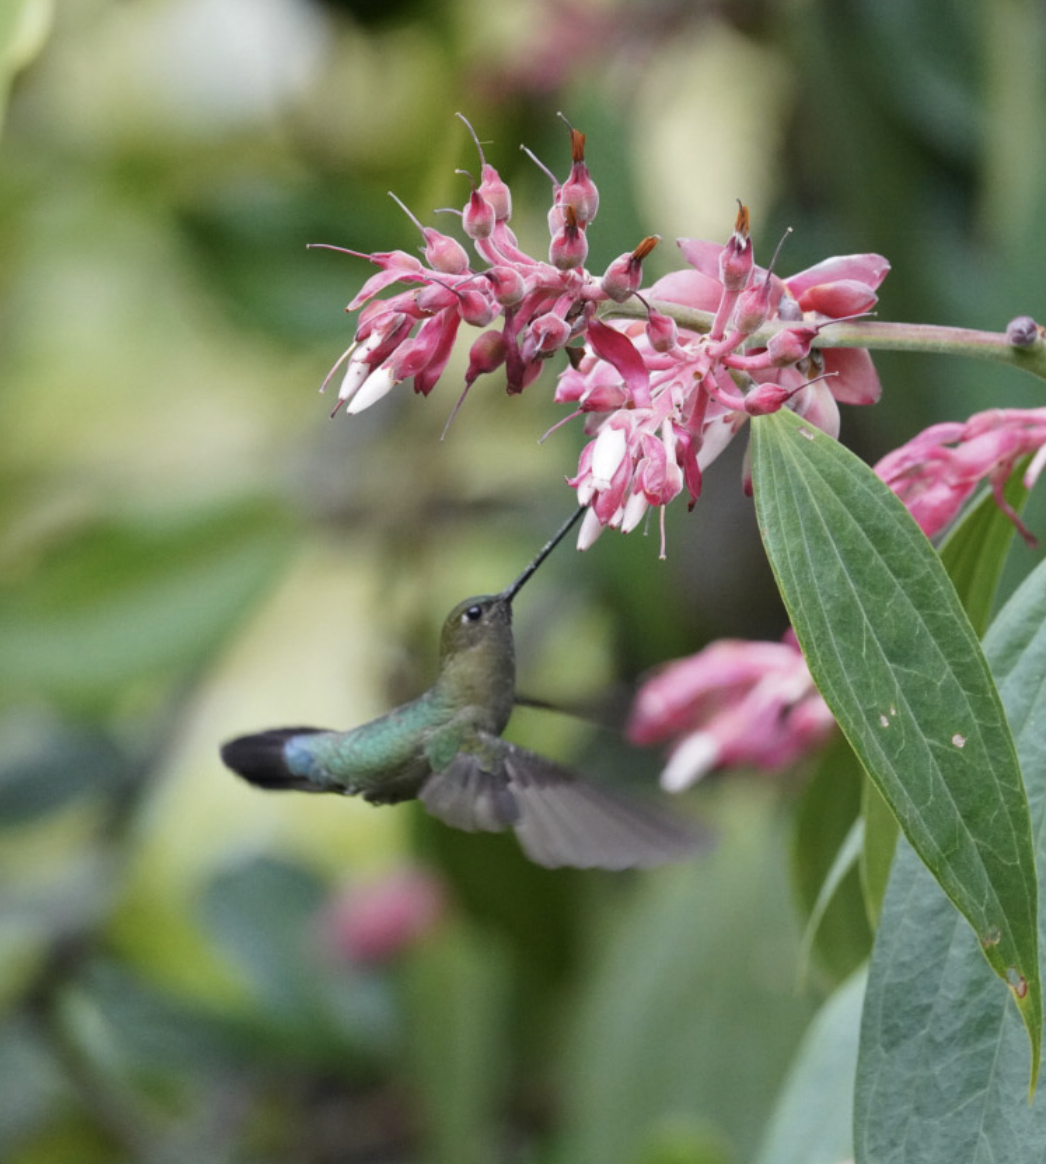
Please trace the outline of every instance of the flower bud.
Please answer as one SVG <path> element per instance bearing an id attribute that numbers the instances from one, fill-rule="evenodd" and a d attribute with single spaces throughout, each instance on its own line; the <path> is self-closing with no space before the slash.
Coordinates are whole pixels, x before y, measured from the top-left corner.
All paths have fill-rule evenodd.
<path id="1" fill-rule="evenodd" d="M 504 363 L 507 349 L 506 341 L 502 333 L 494 328 L 482 333 L 473 343 L 470 349 L 468 367 L 465 378 L 466 385 L 470 386 L 480 375 L 494 371 Z"/>
<path id="2" fill-rule="evenodd" d="M 565 213 L 572 211 L 578 225 L 582 228 L 594 219 L 598 211 L 599 195 L 584 159 L 585 135 L 579 131 L 571 128 L 572 169 L 570 175 L 559 190 L 557 201 Z"/>
<path id="3" fill-rule="evenodd" d="M 515 306 L 523 299 L 526 289 L 524 278 L 515 268 L 507 266 L 492 266 L 482 273 L 483 277 L 488 280 L 493 290 L 495 300 L 503 307 Z"/>
<path id="4" fill-rule="evenodd" d="M 471 123 L 459 111 L 457 115 L 468 130 L 476 146 L 481 164 L 481 180 L 478 190 L 479 195 L 492 207 L 496 222 L 505 222 L 511 217 L 511 194 L 509 188 L 500 177 L 495 168 L 486 162 L 482 145 Z M 472 237 L 487 237 L 487 235 L 473 235 Z"/>
<path id="5" fill-rule="evenodd" d="M 496 221 L 503 222 L 510 220 L 512 208 L 511 193 L 509 187 L 501 178 L 493 166 L 484 163 L 482 167 L 479 192 L 494 211 Z"/>
<path id="6" fill-rule="evenodd" d="M 646 334 L 653 350 L 662 353 L 672 350 L 676 345 L 678 340 L 678 329 L 674 320 L 658 311 L 650 309 L 645 327 Z"/>
<path id="7" fill-rule="evenodd" d="M 388 365 L 382 365 L 368 376 L 366 380 L 349 400 L 345 410 L 349 414 L 356 414 L 364 410 L 384 397 L 397 383 Z"/>
<path id="8" fill-rule="evenodd" d="M 549 250 L 549 259 L 551 264 L 560 270 L 571 270 L 583 265 L 588 254 L 588 243 L 584 232 L 580 227 L 572 206 L 565 209 L 565 223 L 552 238 Z"/>
<path id="9" fill-rule="evenodd" d="M 432 228 L 423 228 L 423 234 L 426 242 L 425 257 L 432 269 L 443 274 L 460 274 L 468 270 L 469 264 L 468 255 L 460 243 L 456 240 Z"/>
<path id="10" fill-rule="evenodd" d="M 621 255 L 609 265 L 601 281 L 601 287 L 614 302 L 623 302 L 640 288 L 642 280 L 642 261 L 654 248 L 660 240 L 660 235 L 646 237 L 632 252 Z"/>
<path id="11" fill-rule="evenodd" d="M 769 316 L 770 308 L 770 280 L 767 276 L 756 286 L 747 288 L 739 296 L 736 304 L 733 323 L 737 331 L 746 336 L 752 334 L 760 328 Z"/>
<path id="12" fill-rule="evenodd" d="M 620 382 L 595 384 L 590 388 L 585 389 L 578 399 L 581 410 L 585 412 L 610 412 L 626 406 L 630 402 L 630 397 L 624 390 Z"/>
<path id="13" fill-rule="evenodd" d="M 749 415 L 756 416 L 766 415 L 778 411 L 799 388 L 790 389 L 776 383 L 760 383 L 744 397 L 744 409 Z"/>
<path id="14" fill-rule="evenodd" d="M 810 353 L 813 339 L 818 333 L 818 329 L 809 327 L 786 328 L 771 336 L 767 341 L 766 348 L 770 365 L 780 367 L 793 365 L 806 358 Z"/>
<path id="15" fill-rule="evenodd" d="M 474 327 L 484 327 L 492 321 L 498 311 L 489 292 L 480 289 L 481 285 L 462 288 L 458 291 L 459 300 L 458 309 L 462 320 Z"/>
<path id="16" fill-rule="evenodd" d="M 419 311 L 425 315 L 431 315 L 448 308 L 456 306 L 458 299 L 454 291 L 438 282 L 428 284 L 415 293 L 414 301 Z"/>
<path id="17" fill-rule="evenodd" d="M 463 211 L 462 218 L 463 228 L 467 236 L 474 240 L 488 237 L 492 234 L 496 221 L 496 214 L 493 206 L 483 195 L 480 191 L 473 187 L 470 194 L 469 200 Z"/>
<path id="18" fill-rule="evenodd" d="M 563 318 L 552 312 L 546 312 L 533 320 L 523 333 L 520 346 L 520 352 L 523 359 L 527 361 L 549 354 L 562 348 L 571 338 L 571 327 Z"/>
<path id="19" fill-rule="evenodd" d="M 1010 321 L 1006 330 L 1007 339 L 1013 347 L 1030 347 L 1045 334 L 1043 327 L 1037 324 L 1035 320 L 1028 316 L 1020 316 Z"/>
<path id="20" fill-rule="evenodd" d="M 443 274 L 459 274 L 467 271 L 469 263 L 467 253 L 457 241 L 430 227 L 425 227 L 402 201 L 391 190 L 389 194 L 420 231 L 426 243 L 424 251 L 425 257 L 431 268 Z"/>
<path id="21" fill-rule="evenodd" d="M 719 272 L 720 280 L 727 291 L 736 292 L 743 290 L 747 285 L 754 266 L 754 257 L 749 231 L 749 212 L 746 206 L 740 203 L 733 233 L 719 256 Z"/>

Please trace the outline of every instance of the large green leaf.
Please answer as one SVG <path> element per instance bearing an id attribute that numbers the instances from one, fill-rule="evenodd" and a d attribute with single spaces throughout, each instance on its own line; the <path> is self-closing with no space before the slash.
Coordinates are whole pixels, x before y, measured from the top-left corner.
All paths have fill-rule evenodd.
<path id="1" fill-rule="evenodd" d="M 940 548 L 941 560 L 976 633 L 981 636 L 987 629 L 1001 574 L 1015 534 L 1013 522 L 1000 508 L 990 490 L 986 490 L 950 532 Z M 876 787 L 866 779 L 863 792 L 864 844 L 860 860 L 861 880 L 867 909 L 873 925 L 877 923 L 898 833 L 896 818 L 889 811 Z M 1004 489 L 1006 500 L 1016 510 L 1020 509 L 1027 495 L 1019 467 L 1011 476 Z"/>
<path id="2" fill-rule="evenodd" d="M 865 995 L 866 972 L 862 970 L 855 973 L 832 994 L 815 1017 L 800 1048 L 765 1133 L 755 1164 L 834 1164 L 852 1156 L 853 1081 L 856 1069 L 861 1011 Z"/>
<path id="3" fill-rule="evenodd" d="M 765 547 L 811 673 L 849 741 L 896 816 L 904 834 L 974 930 L 994 971 L 1011 986 L 1033 1046 L 1033 1078 L 1039 1061 L 1042 1019 L 1036 914 L 1037 887 L 1028 807 L 1009 727 L 979 643 L 937 555 L 902 504 L 868 467 L 840 444 L 785 409 L 752 423 L 752 464 L 757 512 Z"/>
<path id="4" fill-rule="evenodd" d="M 734 1160 L 749 1160 L 813 1008 L 795 992 L 796 933 L 788 883 L 783 825 L 773 788 L 741 781 L 705 788 L 701 814 L 717 834 L 717 845 L 691 862 L 646 873 L 631 895 L 614 899 L 612 911 L 590 919 L 589 932 L 596 938 L 585 978 L 586 986 L 571 1014 L 564 1073 L 563 1134 L 554 1159 L 572 1164 L 636 1164 L 683 1120 L 698 1121 L 706 1139 L 719 1135 L 733 1150 Z"/>
<path id="5" fill-rule="evenodd" d="M 902 841 L 891 875 L 871 966 L 855 1093 L 855 1130 L 858 1161 L 940 1161 L 949 1164 L 1043 1161 L 1046 1142 L 1046 1104 L 1028 1102 L 1024 1087 L 1028 1071 L 1028 1053 L 1018 1018 L 996 987 L 976 941 L 910 847 Z M 1015 735 L 1027 779 L 1039 860 L 1046 858 L 1046 576 L 1043 563 L 1016 593 L 993 625 L 985 644 Z M 1039 935 L 1046 935 L 1046 911 L 1040 906 Z"/>

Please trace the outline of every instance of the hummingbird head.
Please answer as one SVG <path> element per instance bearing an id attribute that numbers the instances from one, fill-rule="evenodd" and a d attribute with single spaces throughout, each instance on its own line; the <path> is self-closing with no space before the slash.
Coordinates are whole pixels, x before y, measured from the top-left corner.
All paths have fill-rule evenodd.
<path id="1" fill-rule="evenodd" d="M 461 652 L 467 652 L 482 644 L 511 653 L 512 647 L 512 617 L 511 604 L 515 596 L 559 542 L 563 539 L 585 510 L 579 506 L 512 584 L 499 594 L 472 597 L 458 604 L 447 617 L 442 630 L 440 656 L 441 663 Z"/>
<path id="2" fill-rule="evenodd" d="M 500 594 L 479 596 L 466 599 L 457 605 L 445 619 L 441 636 L 440 656 L 441 661 L 463 652 L 469 652 L 479 646 L 488 646 L 512 649 L 512 616 L 510 600 Z"/>
<path id="3" fill-rule="evenodd" d="M 468 598 L 454 608 L 444 622 L 440 645 L 440 687 L 454 698 L 474 705 L 481 704 L 494 709 L 498 732 L 503 728 L 511 711 L 515 679 L 515 657 L 512 627 L 512 601 L 517 593 L 585 510 L 578 508 L 517 579 L 500 594 Z"/>
<path id="4" fill-rule="evenodd" d="M 511 603 L 502 595 L 485 595 L 467 599 L 456 606 L 447 617 L 441 634 L 438 689 L 459 708 L 466 706 L 481 710 L 484 728 L 499 734 L 503 730 L 511 714 L 514 698 L 515 674 L 515 655 L 512 628 Z"/>

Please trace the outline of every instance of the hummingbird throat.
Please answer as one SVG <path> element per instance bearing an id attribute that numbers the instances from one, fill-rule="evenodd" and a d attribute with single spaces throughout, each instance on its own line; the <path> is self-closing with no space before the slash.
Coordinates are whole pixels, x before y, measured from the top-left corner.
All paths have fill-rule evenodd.
<path id="1" fill-rule="evenodd" d="M 519 576 L 500 596 L 503 600 L 510 603 L 518 592 L 575 524 L 585 511 L 585 507 L 578 507 L 569 518 L 553 536 L 541 549 Z"/>

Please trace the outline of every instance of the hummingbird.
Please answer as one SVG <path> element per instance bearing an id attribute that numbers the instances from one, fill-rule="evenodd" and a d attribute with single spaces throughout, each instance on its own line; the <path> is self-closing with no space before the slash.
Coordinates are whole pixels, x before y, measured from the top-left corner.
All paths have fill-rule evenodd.
<path id="1" fill-rule="evenodd" d="M 276 728 L 230 740 L 221 747 L 221 758 L 228 767 L 262 789 L 359 795 L 376 806 L 418 799 L 430 814 L 454 828 L 472 832 L 513 829 L 527 857 L 541 866 L 616 869 L 652 866 L 691 855 L 699 839 L 693 829 L 676 815 L 570 772 L 551 760 L 501 738 L 516 703 L 512 601 L 585 510 L 578 508 L 505 591 L 464 599 L 447 616 L 441 632 L 438 676 L 433 686 L 417 698 L 348 732 L 302 726 Z"/>

